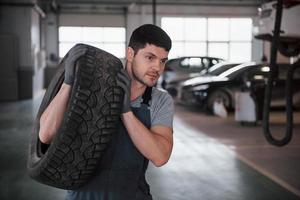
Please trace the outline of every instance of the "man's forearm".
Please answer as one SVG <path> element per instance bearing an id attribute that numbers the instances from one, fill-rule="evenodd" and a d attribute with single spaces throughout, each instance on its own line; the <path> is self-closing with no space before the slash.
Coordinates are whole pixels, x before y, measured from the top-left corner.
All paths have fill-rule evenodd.
<path id="1" fill-rule="evenodd" d="M 150 130 L 146 127 L 136 118 L 132 112 L 128 112 L 122 115 L 122 120 L 128 132 L 131 139 L 139 151 L 148 159 L 153 162 L 153 164 L 157 166 L 161 166 L 168 161 L 171 154 L 173 144 L 172 133 L 172 129 L 167 127 L 162 126 L 157 128 L 157 132 L 154 130 Z"/>
<path id="2" fill-rule="evenodd" d="M 63 83 L 59 91 L 50 103 L 46 109 L 43 113 L 40 119 L 40 124 L 39 137 L 41 141 L 42 142 L 46 144 L 50 144 L 60 126 L 63 119 L 66 108 L 68 103 L 71 90 L 71 86 L 64 83 Z"/>

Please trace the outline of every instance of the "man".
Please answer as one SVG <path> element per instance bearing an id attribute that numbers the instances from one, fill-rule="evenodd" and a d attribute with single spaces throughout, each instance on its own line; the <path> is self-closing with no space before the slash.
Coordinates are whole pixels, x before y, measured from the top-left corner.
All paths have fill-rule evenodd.
<path id="1" fill-rule="evenodd" d="M 121 117 L 122 125 L 118 133 L 112 140 L 102 160 L 104 164 L 93 179 L 83 187 L 73 191 L 68 191 L 67 199 L 94 200 L 134 200 L 132 199 L 145 200 L 152 199 L 149 187 L 145 179 L 145 174 L 149 160 L 157 167 L 164 165 L 168 160 L 171 154 L 173 143 L 173 135 L 172 124 L 174 111 L 172 97 L 165 92 L 157 89 L 153 87 L 164 70 L 165 64 L 168 58 L 168 54 L 171 48 L 171 41 L 168 35 L 160 28 L 154 25 L 147 24 L 135 29 L 130 39 L 129 46 L 126 51 L 126 67 L 118 75 L 118 85 L 123 89 L 125 93 Z M 85 48 L 76 50 L 66 61 L 65 80 L 56 96 L 49 105 L 41 117 L 40 122 L 40 130 L 39 135 L 41 142 L 48 144 L 50 143 L 60 125 L 69 97 L 74 78 L 74 66 L 77 59 L 85 53 Z"/>

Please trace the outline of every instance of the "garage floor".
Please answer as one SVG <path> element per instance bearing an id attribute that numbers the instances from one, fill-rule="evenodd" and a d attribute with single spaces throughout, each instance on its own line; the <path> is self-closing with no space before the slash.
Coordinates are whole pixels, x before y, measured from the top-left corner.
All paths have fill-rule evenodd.
<path id="1" fill-rule="evenodd" d="M 278 148 L 270 145 L 266 142 L 262 134 L 261 126 L 242 126 L 235 122 L 233 114 L 225 119 L 206 115 L 194 108 L 185 108 L 177 105 L 174 123 L 174 147 L 172 156 L 168 164 L 158 169 L 150 165 L 147 175 L 154 199 L 163 200 L 228 200 L 293 200 L 300 199 L 300 113 L 295 114 L 294 138 L 288 146 Z M 64 199 L 65 191 L 40 184 L 30 179 L 26 172 L 26 163 L 29 138 L 32 128 L 32 123 L 39 104 L 40 100 L 28 100 L 19 102 L 5 103 L 0 103 L 0 200 L 7 200 L 51 200 Z M 271 121 L 273 128 L 280 132 L 284 132 L 284 117 L 278 112 L 273 112 Z"/>
<path id="2" fill-rule="evenodd" d="M 166 166 L 157 170 L 153 166 L 149 172 L 149 175 L 153 193 L 156 198 L 165 200 L 178 199 L 182 200 L 186 199 L 225 200 L 265 200 L 272 199 L 285 200 L 300 199 L 300 118 L 300 113 L 296 113 L 295 120 L 294 138 L 288 146 L 278 148 L 268 144 L 263 136 L 261 126 L 250 126 L 244 127 L 234 121 L 233 113 L 226 119 L 206 115 L 196 108 L 189 108 L 177 106 L 174 124 L 174 150 L 170 161 Z M 284 119 L 281 112 L 273 112 L 271 120 L 272 126 L 280 133 L 284 131 Z"/>

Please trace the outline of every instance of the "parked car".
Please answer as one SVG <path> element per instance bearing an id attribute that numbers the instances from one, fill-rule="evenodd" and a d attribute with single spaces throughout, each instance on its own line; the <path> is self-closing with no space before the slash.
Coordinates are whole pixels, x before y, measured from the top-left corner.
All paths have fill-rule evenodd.
<path id="1" fill-rule="evenodd" d="M 208 69 L 212 66 L 224 60 L 220 58 L 210 57 L 204 57 L 201 56 L 197 57 L 183 57 L 172 59 L 169 60 L 166 64 L 165 70 L 160 79 L 159 82 L 164 90 L 166 85 L 166 83 L 167 85 L 170 81 L 180 79 L 197 76 L 202 69 Z"/>
<path id="2" fill-rule="evenodd" d="M 254 84 L 264 88 L 270 70 L 268 64 L 257 64 L 252 62 L 250 63 L 244 63 L 236 66 L 216 76 L 196 77 L 183 82 L 178 88 L 177 101 L 186 104 L 193 104 L 198 105 L 209 110 L 212 110 L 213 104 L 216 100 L 221 100 L 227 109 L 233 109 L 235 105 L 234 96 L 237 91 L 240 91 L 242 86 Z M 271 106 L 284 106 L 285 90 L 285 82 L 288 65 L 279 65 L 279 72 L 278 78 L 274 83 Z M 300 95 L 300 70 L 296 70 L 294 74 L 294 97 Z M 294 102 L 294 105 L 298 106 L 300 102 Z"/>
<path id="3" fill-rule="evenodd" d="M 242 63 L 233 63 L 225 62 L 221 62 L 219 63 L 218 63 L 208 69 L 205 69 L 201 71 L 200 72 L 197 76 L 197 77 L 204 76 L 217 76 L 223 72 L 231 68 L 240 64 Z M 173 80 L 166 84 L 165 88 L 169 93 L 172 97 L 176 98 L 178 91 L 179 86 L 185 81 L 191 78 L 192 77 L 185 77 L 185 78 Z"/>

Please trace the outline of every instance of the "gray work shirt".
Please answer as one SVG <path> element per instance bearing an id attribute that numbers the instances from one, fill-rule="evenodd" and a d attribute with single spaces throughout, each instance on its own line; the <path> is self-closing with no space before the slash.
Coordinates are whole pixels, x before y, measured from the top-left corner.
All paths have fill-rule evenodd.
<path id="1" fill-rule="evenodd" d="M 149 103 L 150 107 L 151 123 L 151 127 L 155 126 L 156 125 L 162 125 L 167 126 L 173 128 L 174 105 L 174 103 L 172 97 L 164 90 L 153 87 L 152 90 L 152 97 Z M 131 106 L 134 107 L 140 107 L 141 104 L 143 100 L 142 99 L 142 95 L 132 102 L 131 101 Z"/>

